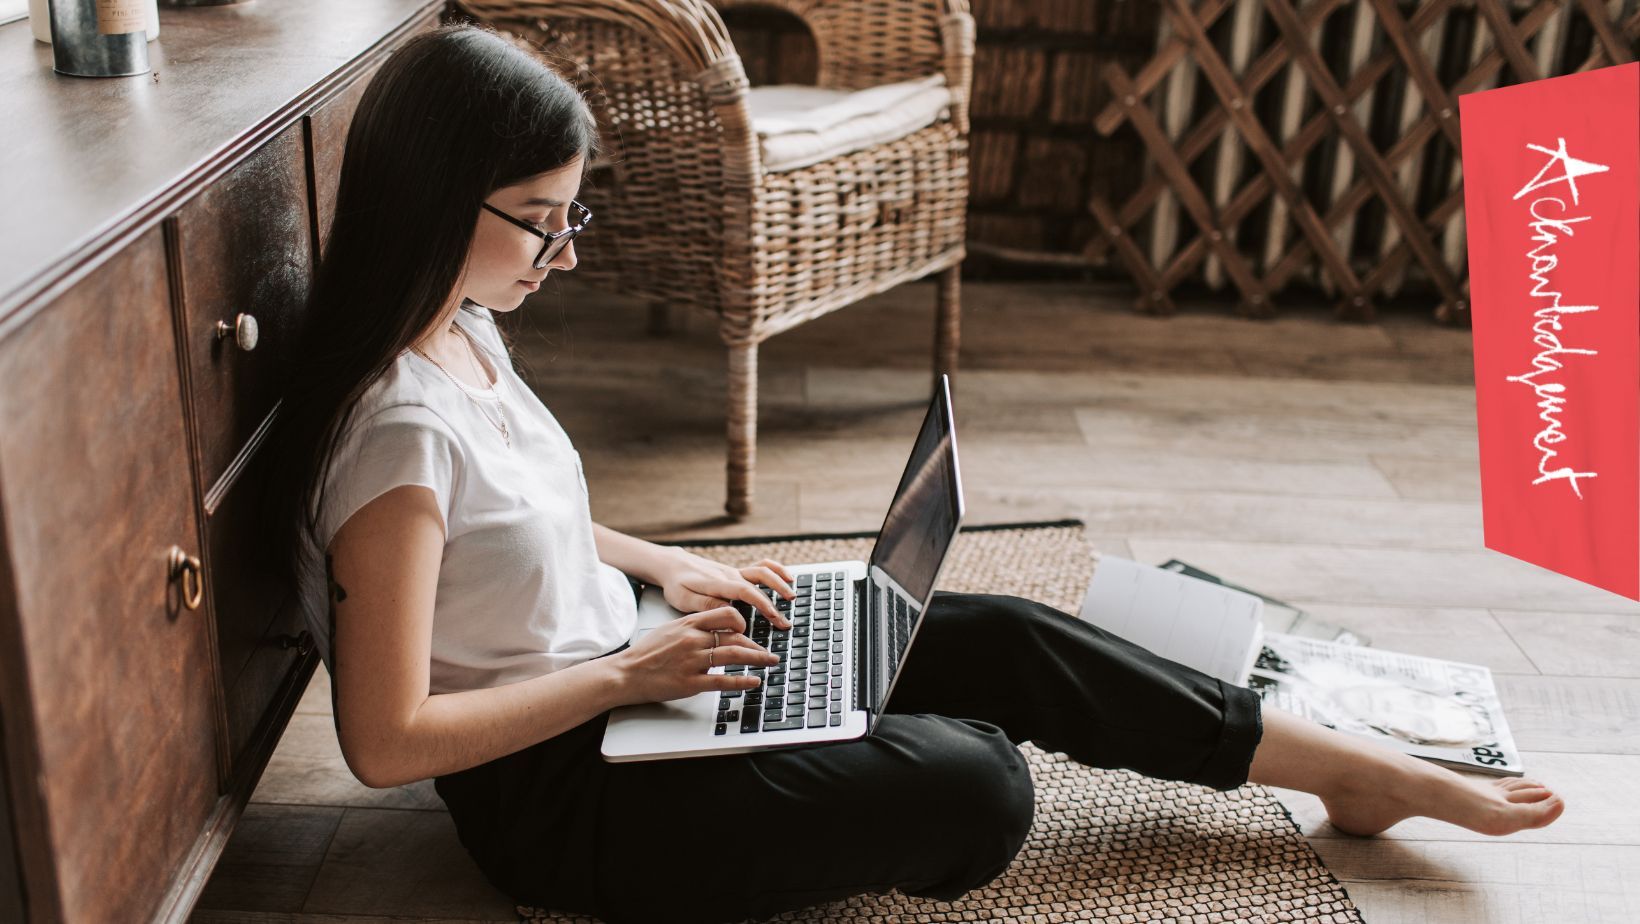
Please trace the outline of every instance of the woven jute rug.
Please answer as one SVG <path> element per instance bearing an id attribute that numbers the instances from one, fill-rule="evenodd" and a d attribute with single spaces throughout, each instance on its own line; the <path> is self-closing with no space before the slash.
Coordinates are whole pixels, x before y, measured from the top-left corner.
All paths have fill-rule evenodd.
<path id="1" fill-rule="evenodd" d="M 901 922 L 1155 922 L 1362 922 L 1362 918 L 1340 882 L 1327 870 L 1287 810 L 1264 785 L 1249 784 L 1227 793 L 1196 785 L 1152 779 L 1125 769 L 1092 769 L 1027 742 L 1019 747 L 1030 763 L 1038 804 L 1033 829 L 1010 868 L 988 886 L 949 903 L 895 892 L 866 894 L 777 915 L 772 921 Z M 1077 520 L 968 528 L 959 534 L 938 587 L 960 592 L 1015 594 L 1076 614 L 1097 560 Z M 868 558 L 875 534 L 762 538 L 711 542 L 678 542 L 706 557 L 740 566 L 767 557 L 786 563 Z M 521 905 L 517 910 L 525 922 L 584 922 L 592 919 Z"/>

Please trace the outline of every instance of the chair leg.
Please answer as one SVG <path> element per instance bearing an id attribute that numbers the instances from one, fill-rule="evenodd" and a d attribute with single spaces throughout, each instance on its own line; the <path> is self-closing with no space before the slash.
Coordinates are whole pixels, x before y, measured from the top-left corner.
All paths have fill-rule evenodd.
<path id="1" fill-rule="evenodd" d="M 750 514 L 755 470 L 757 411 L 757 361 L 758 345 L 729 346 L 728 391 L 728 435 L 727 494 L 726 512 L 732 517 L 741 518 Z"/>
<path id="2" fill-rule="evenodd" d="M 960 263 L 939 273 L 936 282 L 936 330 L 934 356 L 934 373 L 936 380 L 941 373 L 949 374 L 954 380 L 957 367 L 960 339 Z"/>

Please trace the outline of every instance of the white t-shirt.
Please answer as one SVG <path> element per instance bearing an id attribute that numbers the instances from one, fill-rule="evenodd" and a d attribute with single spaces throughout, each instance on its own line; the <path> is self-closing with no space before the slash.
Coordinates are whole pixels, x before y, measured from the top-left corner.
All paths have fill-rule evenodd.
<path id="1" fill-rule="evenodd" d="M 408 349 L 362 396 L 347 431 L 337 440 L 317 528 L 321 550 L 358 508 L 395 486 L 413 484 L 432 488 L 447 529 L 438 579 L 431 642 L 430 694 L 485 688 L 521 681 L 595 658 L 624 644 L 636 625 L 636 601 L 626 575 L 598 559 L 580 456 L 554 417 L 514 371 L 490 310 L 474 305 L 483 321 L 460 310 L 456 322 L 474 338 L 497 379 L 492 389 L 479 390 L 453 379 L 424 357 Z M 302 594 L 303 615 L 328 669 L 333 669 L 323 554 L 309 545 Z M 497 393 L 511 434 L 510 448 L 498 427 Z"/>

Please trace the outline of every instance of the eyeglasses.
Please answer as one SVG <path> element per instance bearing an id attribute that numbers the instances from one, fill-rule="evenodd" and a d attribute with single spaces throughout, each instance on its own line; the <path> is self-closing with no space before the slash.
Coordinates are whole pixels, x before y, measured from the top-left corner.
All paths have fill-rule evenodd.
<path id="1" fill-rule="evenodd" d="M 546 232 L 532 224 L 508 214 L 486 202 L 482 206 L 501 218 L 542 238 L 543 244 L 533 263 L 534 269 L 544 269 L 560 253 L 568 243 L 585 230 L 592 218 L 592 213 L 578 201 L 572 200 L 569 205 L 570 224 L 564 229 L 553 232 Z"/>

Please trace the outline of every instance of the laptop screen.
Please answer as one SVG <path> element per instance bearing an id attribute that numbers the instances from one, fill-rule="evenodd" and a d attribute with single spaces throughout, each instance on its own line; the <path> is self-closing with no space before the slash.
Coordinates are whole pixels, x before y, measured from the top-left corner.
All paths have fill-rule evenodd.
<path id="1" fill-rule="evenodd" d="M 880 568 L 918 603 L 927 601 L 945 555 L 955 535 L 961 516 L 962 501 L 956 456 L 948 379 L 943 375 L 920 430 L 910 458 L 873 549 L 870 564 Z"/>

